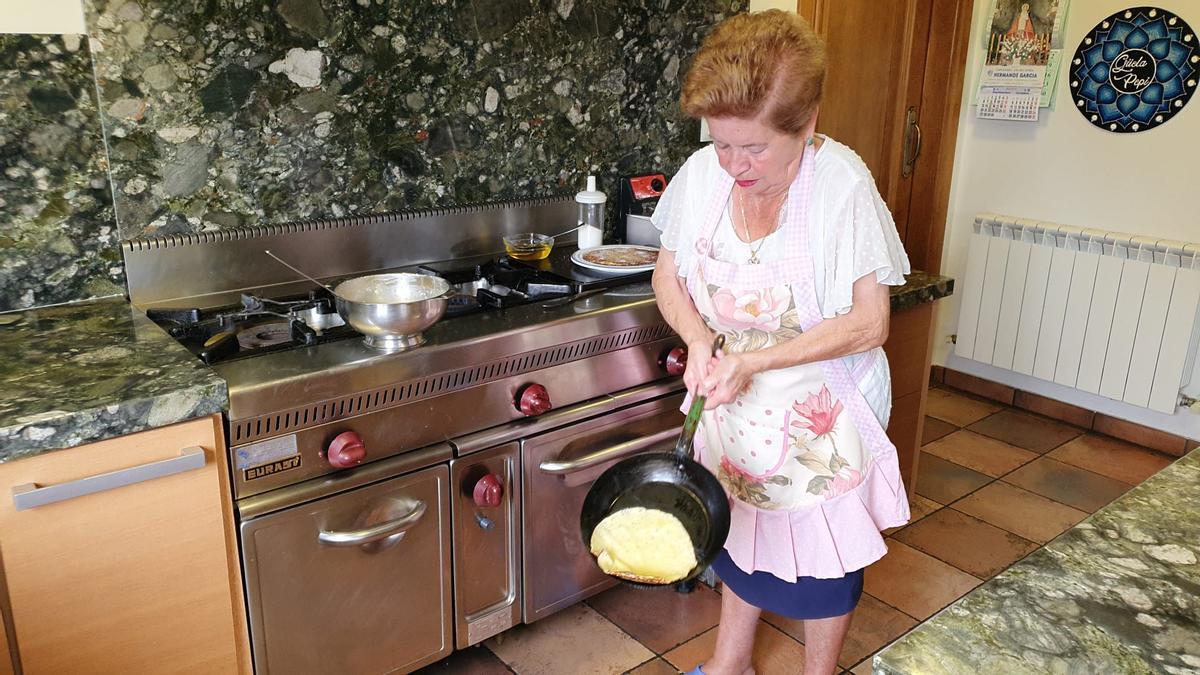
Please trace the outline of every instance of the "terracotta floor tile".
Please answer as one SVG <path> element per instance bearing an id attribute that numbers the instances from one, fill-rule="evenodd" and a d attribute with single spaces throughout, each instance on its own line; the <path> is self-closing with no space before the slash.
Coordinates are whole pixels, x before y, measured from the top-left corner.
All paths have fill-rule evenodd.
<path id="1" fill-rule="evenodd" d="M 716 592 L 701 583 L 691 594 L 680 594 L 671 589 L 641 589 L 620 585 L 589 600 L 588 604 L 627 633 L 656 653 L 663 653 L 717 625 L 720 617 L 721 598 Z"/>
<path id="2" fill-rule="evenodd" d="M 929 415 L 961 427 L 971 424 L 1001 409 L 1003 407 L 992 402 L 969 397 L 963 394 L 946 389 L 939 388 L 928 390 L 925 412 Z"/>
<path id="3" fill-rule="evenodd" d="M 921 445 L 925 445 L 959 429 L 956 425 L 941 420 L 937 418 L 926 415 L 923 428 Z"/>
<path id="4" fill-rule="evenodd" d="M 455 675 L 510 675 L 510 671 L 499 658 L 494 655 L 486 646 L 479 645 L 457 651 L 445 659 L 415 672 L 418 675 L 436 675 L 440 674 Z"/>
<path id="5" fill-rule="evenodd" d="M 867 593 L 917 619 L 924 620 L 980 584 L 981 580 L 944 562 L 893 539 L 888 541 L 889 552 L 886 556 L 866 569 L 864 589 Z"/>
<path id="6" fill-rule="evenodd" d="M 1117 480 L 1057 461 L 1049 456 L 1045 456 L 1020 468 L 1004 477 L 1003 481 L 1086 512 L 1092 513 L 1127 491 L 1133 486 Z"/>
<path id="7" fill-rule="evenodd" d="M 1087 517 L 1087 513 L 1001 481 L 997 481 L 984 487 L 952 505 L 955 509 L 1030 540 L 1044 544 Z"/>
<path id="8" fill-rule="evenodd" d="M 1086 434 L 1061 446 L 1048 455 L 1054 459 L 1133 485 L 1140 483 L 1173 462 L 1175 458 L 1114 438 L 1097 434 Z"/>
<path id="9" fill-rule="evenodd" d="M 971 431 L 1002 441 L 1023 449 L 1043 454 L 1084 433 L 1083 429 L 1025 412 L 1013 410 L 1003 410 L 969 426 Z"/>
<path id="10" fill-rule="evenodd" d="M 916 487 L 916 492 L 920 495 L 942 504 L 951 503 L 993 480 L 988 476 L 930 454 L 922 452 L 919 459 Z"/>
<path id="11" fill-rule="evenodd" d="M 855 611 L 838 663 L 841 668 L 850 668 L 909 630 L 918 623 L 915 619 L 869 595 L 864 593 Z M 797 640 L 804 642 L 803 621 L 783 617 L 769 613 L 764 613 L 765 620 Z"/>
<path id="12" fill-rule="evenodd" d="M 487 646 L 514 671 L 522 675 L 557 675 L 568 673 L 603 675 L 623 673 L 653 658 L 653 653 L 588 606 L 579 604 L 530 625 L 519 626 L 487 641 Z"/>
<path id="13" fill-rule="evenodd" d="M 804 646 L 764 621 L 760 621 L 756 635 L 752 661 L 757 675 L 792 675 L 802 670 L 804 659 Z M 717 629 L 714 628 L 662 656 L 665 660 L 682 672 L 687 672 L 699 665 L 712 654 L 717 635 Z"/>
<path id="14" fill-rule="evenodd" d="M 661 658 L 656 658 L 630 671 L 628 675 L 678 675 L 678 671 Z"/>
<path id="15" fill-rule="evenodd" d="M 910 510 L 910 519 L 908 525 L 913 523 L 941 508 L 943 505 L 913 492 L 908 495 Z M 889 535 L 907 526 L 906 525 L 895 528 L 891 528 L 883 531 L 885 536 Z"/>
<path id="16" fill-rule="evenodd" d="M 967 430 L 960 430 L 921 448 L 926 454 L 934 455 L 981 473 L 994 477 L 999 477 L 1038 457 L 1038 454 Z M 924 467 L 918 468 L 918 476 Z"/>
<path id="17" fill-rule="evenodd" d="M 960 512 L 950 509 L 942 509 L 910 527 L 906 528 L 895 536 L 896 540 L 934 556 L 976 577 L 986 579 L 992 577 L 1038 547 L 1035 543 Z"/>

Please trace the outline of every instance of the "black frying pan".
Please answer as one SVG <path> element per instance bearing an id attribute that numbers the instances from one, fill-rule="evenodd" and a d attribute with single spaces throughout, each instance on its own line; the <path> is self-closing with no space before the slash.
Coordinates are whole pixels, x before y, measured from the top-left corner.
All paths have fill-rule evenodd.
<path id="1" fill-rule="evenodd" d="M 697 565 L 685 578 L 666 584 L 651 584 L 624 580 L 630 585 L 645 587 L 657 587 L 690 581 L 700 575 L 715 559 L 722 549 L 729 530 L 730 518 L 728 498 L 716 477 L 693 458 L 693 442 L 706 397 L 695 396 L 674 451 L 641 454 L 621 461 L 606 470 L 592 485 L 583 503 L 580 519 L 584 546 L 589 550 L 593 532 L 600 522 L 610 514 L 623 509 L 638 506 L 660 510 L 675 515 L 688 532 L 695 550 Z M 713 348 L 714 352 L 723 346 L 724 336 L 718 335 Z"/>

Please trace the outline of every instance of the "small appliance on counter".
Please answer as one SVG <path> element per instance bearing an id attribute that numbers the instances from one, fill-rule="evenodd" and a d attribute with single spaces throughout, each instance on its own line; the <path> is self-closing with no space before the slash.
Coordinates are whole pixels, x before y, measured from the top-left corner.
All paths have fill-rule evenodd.
<path id="1" fill-rule="evenodd" d="M 666 187 L 667 181 L 665 174 L 649 174 L 645 175 L 625 177 L 620 180 L 617 203 L 616 239 L 623 243 L 658 247 L 660 243 L 660 234 L 650 221 L 650 217 Z"/>

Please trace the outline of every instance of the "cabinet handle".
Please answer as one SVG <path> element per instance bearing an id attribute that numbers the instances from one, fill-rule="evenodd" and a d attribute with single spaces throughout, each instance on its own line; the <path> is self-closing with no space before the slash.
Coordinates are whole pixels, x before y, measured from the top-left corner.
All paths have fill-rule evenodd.
<path id="1" fill-rule="evenodd" d="M 318 535 L 318 540 L 323 544 L 334 546 L 356 546 L 387 538 L 405 531 L 417 523 L 425 513 L 427 509 L 425 502 L 417 501 L 409 512 L 400 518 L 382 523 L 378 525 L 357 530 L 347 531 L 334 531 L 322 530 Z"/>
<path id="2" fill-rule="evenodd" d="M 71 499 L 185 472 L 203 467 L 206 462 L 204 449 L 199 446 L 191 446 L 181 450 L 179 456 L 80 479 L 56 485 L 42 487 L 35 483 L 22 484 L 12 488 L 14 506 L 17 511 L 30 509 Z"/>
<path id="3" fill-rule="evenodd" d="M 920 155 L 922 142 L 921 130 L 919 126 L 917 109 L 911 106 L 906 113 L 905 125 L 904 154 L 902 161 L 902 176 L 906 178 L 912 174 L 917 160 Z"/>
<path id="4" fill-rule="evenodd" d="M 542 472 L 554 475 L 564 475 L 574 473 L 611 460 L 625 457 L 642 451 L 657 444 L 665 442 L 679 436 L 680 428 L 673 428 L 658 432 L 649 436 L 614 445 L 573 460 L 561 461 L 557 459 L 541 462 L 538 467 Z"/>

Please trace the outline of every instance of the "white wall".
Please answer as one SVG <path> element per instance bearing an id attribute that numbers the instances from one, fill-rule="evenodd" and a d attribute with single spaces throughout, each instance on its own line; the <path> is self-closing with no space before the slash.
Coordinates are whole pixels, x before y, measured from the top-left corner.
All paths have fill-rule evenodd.
<path id="1" fill-rule="evenodd" d="M 797 8 L 797 0 L 751 0 L 749 6 L 749 11 L 760 11 L 770 9 L 780 9 L 794 12 Z"/>
<path id="2" fill-rule="evenodd" d="M 1073 0 L 1070 4 L 1056 111 L 1042 110 L 1038 123 L 976 120 L 971 102 L 984 55 L 981 45 L 990 1 L 976 0 L 942 264 L 943 273 L 963 279 L 969 236 L 975 213 L 987 212 L 1182 241 L 1200 242 L 1200 212 L 1197 208 L 1196 157 L 1200 144 L 1200 100 L 1194 101 L 1161 127 L 1142 133 L 1116 134 L 1097 129 L 1072 107 L 1067 69 L 1075 49 L 1086 33 L 1112 13 L 1138 4 L 1123 0 Z M 934 351 L 934 362 L 1140 423 L 1200 438 L 1200 415 L 1184 412 L 1169 417 L 955 357 L 946 338 L 956 332 L 959 295 L 941 301 Z M 1194 28 L 1200 29 L 1200 3 L 1195 0 L 1160 0 L 1153 5 L 1178 13 Z M 1200 391 L 1199 371 L 1185 391 Z"/>
<path id="3" fill-rule="evenodd" d="M 28 33 L 41 34 L 84 33 L 85 29 L 81 5 L 81 0 L 0 0 L 0 33 Z"/>

